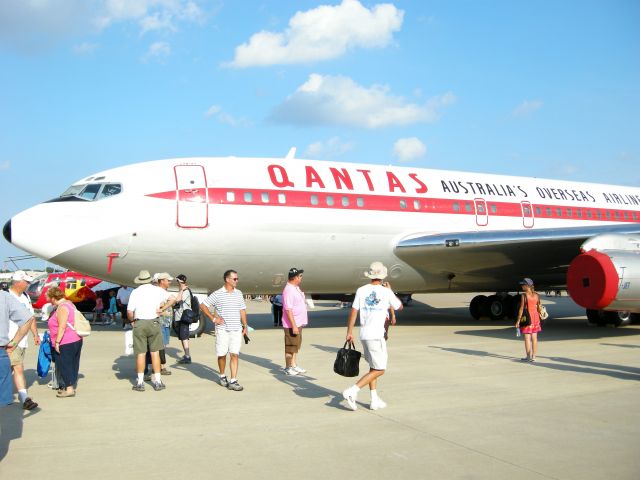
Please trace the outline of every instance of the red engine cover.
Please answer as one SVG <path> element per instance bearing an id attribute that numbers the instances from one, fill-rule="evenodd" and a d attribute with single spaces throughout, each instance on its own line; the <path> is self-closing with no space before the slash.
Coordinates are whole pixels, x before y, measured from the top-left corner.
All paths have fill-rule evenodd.
<path id="1" fill-rule="evenodd" d="M 597 310 L 605 308 L 616 298 L 619 284 L 619 277 L 615 267 L 609 256 L 594 250 L 576 256 L 569 266 L 567 273 L 567 290 L 574 301 L 584 308 Z"/>

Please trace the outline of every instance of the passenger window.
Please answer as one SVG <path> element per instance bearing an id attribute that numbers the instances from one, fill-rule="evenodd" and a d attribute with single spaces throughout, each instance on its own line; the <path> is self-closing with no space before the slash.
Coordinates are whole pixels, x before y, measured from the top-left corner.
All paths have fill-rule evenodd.
<path id="1" fill-rule="evenodd" d="M 572 217 L 572 209 L 568 208 L 567 209 L 566 211 L 567 217 Z"/>
<path id="2" fill-rule="evenodd" d="M 470 203 L 466 202 L 465 203 L 465 211 L 468 212 L 472 212 L 472 208 Z"/>
<path id="3" fill-rule="evenodd" d="M 492 214 L 496 214 L 497 212 L 497 206 L 494 204 L 490 204 L 490 210 Z"/>
<path id="4" fill-rule="evenodd" d="M 611 212 L 607 210 L 606 213 L 606 218 L 609 219 L 611 218 Z"/>
<path id="5" fill-rule="evenodd" d="M 619 219 L 620 217 L 620 213 L 619 211 L 615 211 L 615 215 L 616 219 Z"/>
<path id="6" fill-rule="evenodd" d="M 261 195 L 261 199 L 263 203 L 269 203 L 269 193 L 267 192 L 262 192 Z"/>
<path id="7" fill-rule="evenodd" d="M 562 217 L 562 210 L 561 208 L 557 208 L 556 211 L 556 213 L 558 217 Z"/>
<path id="8" fill-rule="evenodd" d="M 88 184 L 82 191 L 79 195 L 79 197 L 84 199 L 86 200 L 93 201 L 96 197 L 100 189 L 101 185 L 102 184 Z"/>
<path id="9" fill-rule="evenodd" d="M 453 205 L 453 211 L 455 212 L 459 212 L 460 208 L 460 206 L 458 202 L 454 202 Z"/>
<path id="10" fill-rule="evenodd" d="M 406 209 L 407 207 L 406 200 L 402 199 L 401 201 L 400 199 L 400 208 L 402 209 Z"/>
<path id="11" fill-rule="evenodd" d="M 591 210 L 587 210 L 587 217 L 591 219 L 592 217 L 592 212 Z"/>
<path id="12" fill-rule="evenodd" d="M 639 218 L 637 218 L 637 214 L 635 212 L 631 215 L 633 216 L 633 220 L 635 221 Z"/>
<path id="13" fill-rule="evenodd" d="M 318 197 L 316 194 L 312 194 L 310 197 L 310 201 L 311 205 L 315 205 L 314 206 L 318 205 L 319 202 Z"/>
<path id="14" fill-rule="evenodd" d="M 624 219 L 627 220 L 629 219 L 628 213 L 626 210 L 624 213 Z"/>
<path id="15" fill-rule="evenodd" d="M 245 192 L 244 195 L 244 200 L 247 204 L 248 203 L 252 202 L 252 193 L 250 192 Z"/>
<path id="16" fill-rule="evenodd" d="M 347 196 L 343 196 L 341 199 L 341 202 L 342 206 L 346 207 L 349 206 L 349 198 Z"/>
<path id="17" fill-rule="evenodd" d="M 477 209 L 479 214 L 484 214 L 485 212 L 485 208 L 483 204 L 482 203 L 478 203 L 477 205 Z"/>
<path id="18" fill-rule="evenodd" d="M 551 215 L 552 217 L 552 209 L 549 207 L 547 207 L 546 210 L 546 215 L 550 217 Z"/>
<path id="19" fill-rule="evenodd" d="M 601 211 L 600 210 L 596 210 L 596 215 L 598 219 L 601 219 L 602 217 Z"/>
<path id="20" fill-rule="evenodd" d="M 420 201 L 418 200 L 414 200 L 413 205 L 415 210 L 419 210 L 420 208 Z"/>
<path id="21" fill-rule="evenodd" d="M 333 196 L 329 195 L 330 196 L 327 196 L 325 200 L 327 205 L 329 206 L 333 206 L 334 204 L 334 200 Z"/>
<path id="22" fill-rule="evenodd" d="M 576 212 L 578 217 L 582 219 L 583 213 L 581 209 L 577 209 Z"/>
<path id="23" fill-rule="evenodd" d="M 286 202 L 286 195 L 283 193 L 278 193 L 278 203 L 281 204 L 285 204 Z"/>
<path id="24" fill-rule="evenodd" d="M 227 193 L 226 191 L 226 201 L 229 202 L 235 202 L 235 193 L 233 192 L 228 191 Z"/>
<path id="25" fill-rule="evenodd" d="M 541 209 L 540 207 L 536 207 L 535 212 L 536 210 L 536 216 L 541 216 Z"/>
<path id="26" fill-rule="evenodd" d="M 359 207 L 363 207 L 364 205 L 364 199 L 361 197 L 357 197 L 356 200 L 356 205 Z"/>

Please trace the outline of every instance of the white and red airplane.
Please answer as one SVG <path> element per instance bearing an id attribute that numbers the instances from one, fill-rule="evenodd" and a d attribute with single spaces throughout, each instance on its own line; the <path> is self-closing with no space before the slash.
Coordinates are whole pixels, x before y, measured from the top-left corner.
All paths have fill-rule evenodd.
<path id="1" fill-rule="evenodd" d="M 192 285 L 204 292 L 220 285 L 222 272 L 230 267 L 241 273 L 241 289 L 246 293 L 268 293 L 282 290 L 289 267 L 305 268 L 305 289 L 313 294 L 351 293 L 367 279 L 362 275 L 374 259 L 388 265 L 393 289 L 400 293 L 497 291 L 498 295 L 474 297 L 469 308 L 473 316 L 504 317 L 514 299 L 504 292 L 517 290 L 517 281 L 526 276 L 534 279 L 538 288 L 567 288 L 574 301 L 586 308 L 591 322 L 627 322 L 640 312 L 640 188 L 461 172 L 296 159 L 293 148 L 285 158 L 184 158 L 139 163 L 100 172 L 76 182 L 60 196 L 19 213 L 7 222 L 2 233 L 10 243 L 50 262 L 116 283 L 130 284 L 141 269 L 187 274 Z"/>

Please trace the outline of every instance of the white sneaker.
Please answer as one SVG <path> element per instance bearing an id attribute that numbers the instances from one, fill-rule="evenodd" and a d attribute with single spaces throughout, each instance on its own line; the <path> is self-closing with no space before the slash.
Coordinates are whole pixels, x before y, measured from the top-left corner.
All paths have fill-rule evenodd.
<path id="1" fill-rule="evenodd" d="M 290 376 L 294 376 L 299 374 L 299 372 L 292 367 L 286 367 L 284 371 L 285 374 Z"/>
<path id="2" fill-rule="evenodd" d="M 299 366 L 294 366 L 291 368 L 297 372 L 297 373 L 302 374 L 306 373 L 307 371 Z"/>
<path id="3" fill-rule="evenodd" d="M 357 398 L 357 394 L 353 392 L 354 391 L 350 388 L 343 391 L 343 397 L 346 401 L 349 407 L 353 410 L 357 410 L 357 406 L 356 402 Z"/>
<path id="4" fill-rule="evenodd" d="M 385 408 L 388 405 L 384 401 L 378 398 L 376 401 L 371 400 L 370 409 L 372 410 L 376 410 Z"/>

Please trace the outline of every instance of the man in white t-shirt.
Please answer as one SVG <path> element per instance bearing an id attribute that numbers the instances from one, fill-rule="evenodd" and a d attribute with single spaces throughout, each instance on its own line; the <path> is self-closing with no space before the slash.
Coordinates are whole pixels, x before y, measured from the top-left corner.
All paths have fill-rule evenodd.
<path id="1" fill-rule="evenodd" d="M 151 284 L 152 277 L 147 270 L 142 270 L 133 282 L 139 285 L 131 294 L 127 308 L 127 316 L 133 327 L 133 344 L 136 361 L 137 383 L 131 388 L 135 391 L 144 391 L 144 376 L 145 358 L 148 347 L 150 352 L 153 372 L 152 387 L 157 391 L 167 388 L 161 379 L 161 367 L 159 351 L 164 348 L 159 317 L 164 310 L 170 309 L 176 300 L 168 291 L 156 285 Z"/>
<path id="2" fill-rule="evenodd" d="M 14 384 L 19 397 L 19 400 L 25 410 L 32 410 L 39 405 L 29 397 L 24 372 L 24 359 L 28 343 L 28 336 L 25 335 L 10 355 Z M 31 302 L 25 291 L 34 278 L 27 274 L 21 270 L 17 270 L 12 277 L 12 284 L 8 292 L 21 303 L 25 306 L 32 316 L 34 312 Z M 40 340 L 37 329 L 35 320 L 31 325 L 30 329 L 33 335 L 34 345 L 40 346 Z M 13 338 L 19 327 L 13 322 L 9 322 L 9 332 L 10 338 Z"/>
<path id="3" fill-rule="evenodd" d="M 394 294 L 388 282 L 382 283 L 387 275 L 387 268 L 380 262 L 373 262 L 368 271 L 363 274 L 371 280 L 370 284 L 360 287 L 356 293 L 348 321 L 346 341 L 349 342 L 353 341 L 353 329 L 359 311 L 360 317 L 360 340 L 362 344 L 365 358 L 370 367 L 369 372 L 359 379 L 357 383 L 343 392 L 343 396 L 352 410 L 357 410 L 356 402 L 358 393 L 364 386 L 369 385 L 371 393 L 370 410 L 376 410 L 386 407 L 386 403 L 377 395 L 377 380 L 386 370 L 388 357 L 385 338 L 385 322 L 388 316 L 389 309 L 402 310 L 402 303 Z"/>

